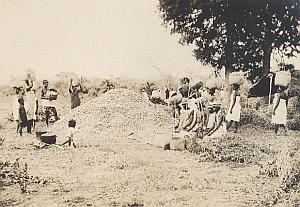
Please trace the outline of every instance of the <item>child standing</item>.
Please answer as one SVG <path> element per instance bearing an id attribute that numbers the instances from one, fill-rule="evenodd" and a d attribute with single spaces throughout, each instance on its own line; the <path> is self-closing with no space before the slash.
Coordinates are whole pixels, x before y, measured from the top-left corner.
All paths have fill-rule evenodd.
<path id="1" fill-rule="evenodd" d="M 75 149 L 76 147 L 76 146 L 73 139 L 74 134 L 76 125 L 76 121 L 72 119 L 68 121 L 68 129 L 66 137 L 68 138 L 68 140 L 62 144 L 62 146 L 68 143 L 69 145 L 70 146 L 71 146 L 72 142 Z"/>
<path id="2" fill-rule="evenodd" d="M 18 130 L 20 134 L 21 137 L 22 135 L 22 128 L 26 127 L 27 125 L 27 116 L 26 111 L 24 105 L 24 101 L 23 97 L 21 97 L 18 99 L 19 105 L 19 123 L 17 131 Z"/>
<path id="3" fill-rule="evenodd" d="M 15 91 L 15 95 L 13 99 L 12 106 L 12 112 L 13 118 L 16 123 L 16 130 L 18 134 L 19 132 L 19 124 L 20 126 L 19 121 L 20 123 L 19 116 L 19 105 L 20 107 L 19 101 L 18 101 L 21 96 L 20 94 L 21 92 L 21 88 L 19 87 L 14 87 Z"/>

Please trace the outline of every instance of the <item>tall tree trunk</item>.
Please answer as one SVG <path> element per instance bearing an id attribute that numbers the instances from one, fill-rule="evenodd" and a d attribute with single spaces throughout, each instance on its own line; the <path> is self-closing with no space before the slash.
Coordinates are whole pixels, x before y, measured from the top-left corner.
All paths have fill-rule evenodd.
<path id="1" fill-rule="evenodd" d="M 265 12 L 267 13 L 266 17 L 265 35 L 264 39 L 263 52 L 264 57 L 263 58 L 263 68 L 261 74 L 262 76 L 268 74 L 270 71 L 270 66 L 272 50 L 272 37 L 271 28 L 273 27 L 272 20 L 272 16 L 270 12 L 269 13 L 270 6 L 271 5 L 267 4 Z"/>
<path id="2" fill-rule="evenodd" d="M 233 73 L 233 61 L 234 63 L 233 50 L 234 50 L 232 34 L 234 34 L 234 26 L 232 21 L 230 17 L 230 12 L 228 8 L 228 12 L 226 20 L 226 29 L 227 43 L 225 46 L 225 81 L 224 94 L 226 99 L 229 100 L 230 93 L 231 89 L 229 82 L 229 75 L 232 71 Z"/>
<path id="3" fill-rule="evenodd" d="M 270 35 L 271 35 L 270 31 L 267 31 L 264 44 L 263 49 L 264 54 L 262 55 L 264 55 L 263 60 L 263 67 L 261 75 L 263 76 L 264 75 L 268 74 L 270 71 L 270 66 L 272 50 L 272 43 Z"/>

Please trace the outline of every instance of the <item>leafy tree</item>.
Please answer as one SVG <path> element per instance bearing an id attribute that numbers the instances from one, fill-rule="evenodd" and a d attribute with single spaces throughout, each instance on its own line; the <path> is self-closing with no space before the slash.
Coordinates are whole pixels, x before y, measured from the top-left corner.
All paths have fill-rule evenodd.
<path id="1" fill-rule="evenodd" d="M 251 79 L 269 72 L 271 56 L 272 52 L 277 52 L 282 56 L 291 57 L 300 52 L 299 47 L 300 36 L 298 29 L 300 17 L 300 0 L 159 0 L 159 8 L 163 19 L 164 25 L 171 28 L 171 34 L 177 33 L 181 34 L 180 44 L 194 44 L 198 47 L 194 50 L 195 57 L 203 63 L 213 66 L 217 72 L 224 67 L 227 75 L 234 70 L 240 70 L 249 71 Z"/>

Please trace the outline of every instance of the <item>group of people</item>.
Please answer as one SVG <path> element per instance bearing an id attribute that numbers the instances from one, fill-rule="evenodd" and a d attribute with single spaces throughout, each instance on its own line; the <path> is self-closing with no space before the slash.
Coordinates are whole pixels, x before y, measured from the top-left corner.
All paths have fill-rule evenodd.
<path id="1" fill-rule="evenodd" d="M 15 91 L 15 95 L 13 99 L 12 106 L 12 110 L 13 118 L 17 125 L 17 131 L 22 137 L 22 129 L 27 126 L 27 132 L 30 133 L 35 126 L 35 121 L 37 117 L 38 105 L 38 100 L 35 94 L 36 90 L 33 86 L 33 82 L 28 80 L 27 82 L 26 80 L 26 87 L 14 87 Z"/>
<path id="2" fill-rule="evenodd" d="M 39 108 L 41 108 L 40 114 L 42 114 L 46 123 L 46 126 L 48 126 L 50 122 L 55 122 L 59 119 L 55 104 L 55 101 L 57 97 L 57 90 L 49 88 L 49 80 L 43 80 L 43 85 L 40 91 L 40 101 L 38 98 L 36 93 L 38 88 L 34 86 L 34 81 L 30 80 L 25 80 L 23 86 L 14 86 L 15 94 L 12 103 L 12 112 L 13 118 L 16 123 L 17 127 L 17 132 L 22 136 L 23 132 L 23 128 L 27 128 L 27 131 L 30 135 L 35 127 L 35 124 L 38 118 Z M 81 103 L 79 93 L 83 91 L 83 86 L 82 88 L 81 82 L 74 83 L 72 79 L 70 81 L 69 90 L 71 102 L 71 109 L 78 107 Z"/>
<path id="3" fill-rule="evenodd" d="M 184 78 L 180 86 L 177 91 L 169 91 L 167 100 L 168 104 L 172 106 L 174 110 L 174 116 L 177 121 L 175 124 L 175 130 L 178 132 L 182 131 L 189 132 L 201 132 L 202 137 L 209 138 L 220 137 L 227 134 L 228 130 L 232 127 L 234 127 L 234 132 L 237 133 L 240 126 L 241 112 L 241 101 L 240 84 L 232 84 L 231 86 L 230 101 L 224 105 L 225 94 L 222 88 L 205 88 L 202 83 L 198 83 L 190 87 L 190 81 L 188 78 Z M 282 126 L 287 134 L 287 129 L 286 125 L 287 121 L 287 103 L 288 101 L 287 88 L 283 87 L 277 86 L 277 91 L 274 96 L 271 122 L 275 125 L 275 133 L 277 134 L 280 126 Z"/>

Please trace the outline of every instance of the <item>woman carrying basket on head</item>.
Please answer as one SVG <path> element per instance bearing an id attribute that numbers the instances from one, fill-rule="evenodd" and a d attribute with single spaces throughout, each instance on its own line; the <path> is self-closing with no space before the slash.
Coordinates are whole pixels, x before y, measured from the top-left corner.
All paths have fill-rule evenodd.
<path id="1" fill-rule="evenodd" d="M 240 90 L 240 85 L 236 84 L 232 84 L 232 88 L 233 90 L 230 99 L 230 104 L 227 112 L 226 119 L 228 122 L 227 126 L 227 130 L 230 128 L 233 123 L 235 123 L 235 134 L 237 131 L 239 126 L 241 109 L 240 100 L 240 93 L 239 88 Z"/>
<path id="2" fill-rule="evenodd" d="M 71 109 L 73 109 L 79 106 L 80 106 L 81 102 L 80 98 L 79 93 L 82 92 L 82 88 L 81 81 L 77 80 L 70 79 L 69 91 L 71 98 Z"/>
<path id="3" fill-rule="evenodd" d="M 272 124 L 275 124 L 275 132 L 277 135 L 279 127 L 279 126 L 283 126 L 284 129 L 286 134 L 287 134 L 287 125 L 286 127 L 287 121 L 287 112 L 288 96 L 285 92 L 284 94 L 284 87 L 279 86 L 274 96 L 273 106 L 272 117 L 272 121 L 271 119 Z"/>

